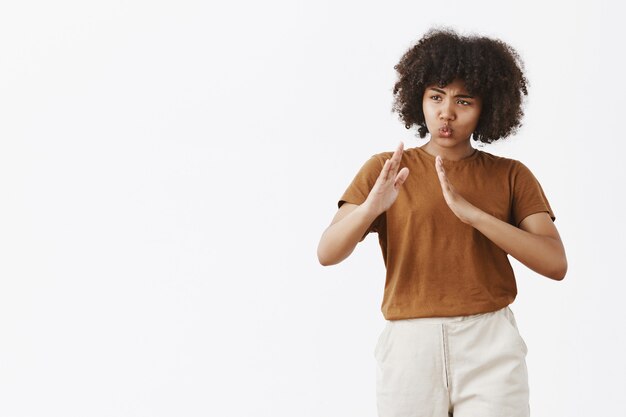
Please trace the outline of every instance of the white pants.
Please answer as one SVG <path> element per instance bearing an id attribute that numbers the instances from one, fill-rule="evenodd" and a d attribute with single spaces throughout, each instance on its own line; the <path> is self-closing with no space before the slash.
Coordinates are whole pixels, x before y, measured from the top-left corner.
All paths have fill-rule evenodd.
<path id="1" fill-rule="evenodd" d="M 378 339 L 374 354 L 377 365 L 376 387 L 378 412 L 379 417 L 528 417 L 530 413 L 528 379 L 526 363 L 527 347 L 517 328 L 513 312 L 508 306 L 497 311 L 467 316 L 409 319 L 388 321 Z"/>

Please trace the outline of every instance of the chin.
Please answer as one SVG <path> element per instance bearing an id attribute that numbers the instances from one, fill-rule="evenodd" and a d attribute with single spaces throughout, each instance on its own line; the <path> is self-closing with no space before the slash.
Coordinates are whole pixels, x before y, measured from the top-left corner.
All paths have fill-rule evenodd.
<path id="1" fill-rule="evenodd" d="M 431 138 L 431 140 L 433 140 L 439 145 L 444 147 L 457 145 L 462 141 L 454 137 L 445 138 L 443 137 L 436 136 Z"/>
<path id="2" fill-rule="evenodd" d="M 451 145 L 456 145 L 460 143 L 464 143 L 468 141 L 471 137 L 468 137 L 464 139 L 460 139 L 458 136 L 454 135 L 451 137 L 443 137 L 436 135 L 432 136 L 431 134 L 431 140 L 433 140 L 442 145 L 442 146 L 446 145 L 450 146 Z"/>

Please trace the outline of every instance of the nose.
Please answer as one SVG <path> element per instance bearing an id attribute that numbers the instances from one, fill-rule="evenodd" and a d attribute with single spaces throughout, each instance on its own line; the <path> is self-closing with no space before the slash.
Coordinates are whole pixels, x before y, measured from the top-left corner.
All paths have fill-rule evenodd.
<path id="1" fill-rule="evenodd" d="M 440 107 L 440 112 L 439 116 L 440 120 L 454 120 L 455 116 L 453 104 L 451 100 L 444 100 Z"/>

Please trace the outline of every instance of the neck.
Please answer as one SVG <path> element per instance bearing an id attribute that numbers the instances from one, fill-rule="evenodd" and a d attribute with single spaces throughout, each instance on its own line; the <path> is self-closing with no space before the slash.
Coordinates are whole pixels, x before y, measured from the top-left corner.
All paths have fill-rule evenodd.
<path id="1" fill-rule="evenodd" d="M 458 161 L 468 157 L 472 155 L 476 151 L 471 145 L 469 140 L 463 143 L 456 146 L 451 147 L 441 146 L 431 139 L 429 142 L 421 147 L 428 153 L 434 156 L 440 155 L 444 160 L 454 161 Z"/>

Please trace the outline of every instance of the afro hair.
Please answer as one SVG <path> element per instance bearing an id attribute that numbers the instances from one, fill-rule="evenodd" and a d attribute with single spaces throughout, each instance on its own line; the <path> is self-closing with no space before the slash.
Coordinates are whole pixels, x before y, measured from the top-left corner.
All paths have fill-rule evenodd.
<path id="1" fill-rule="evenodd" d="M 472 136 L 474 140 L 489 143 L 513 134 L 522 126 L 521 121 L 523 116 L 522 101 L 523 97 L 528 95 L 527 87 L 528 82 L 523 73 L 523 63 L 515 50 L 501 40 L 478 36 L 461 36 L 451 29 L 432 28 L 419 41 L 406 52 L 394 67 L 398 74 L 398 79 L 393 88 L 393 108 L 407 129 L 417 124 L 420 138 L 424 138 L 428 132 L 422 107 L 422 99 L 426 88 L 432 85 L 445 86 L 457 78 L 463 80 L 468 94 L 481 96 L 483 105 L 478 123 Z"/>

